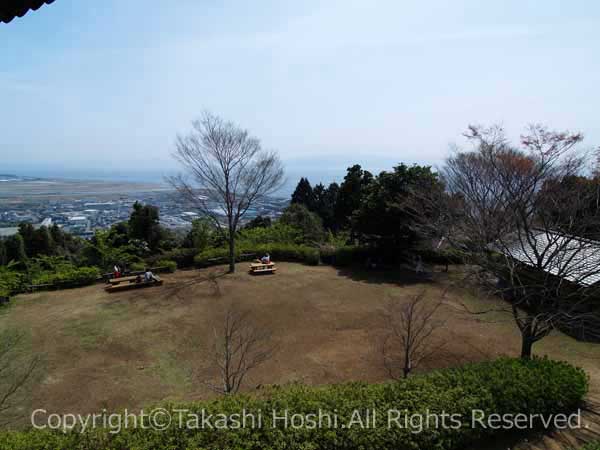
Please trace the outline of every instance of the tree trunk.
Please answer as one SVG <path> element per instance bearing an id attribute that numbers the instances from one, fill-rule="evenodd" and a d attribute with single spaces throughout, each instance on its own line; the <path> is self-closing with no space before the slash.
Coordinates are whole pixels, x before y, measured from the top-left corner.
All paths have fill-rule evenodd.
<path id="1" fill-rule="evenodd" d="M 235 238 L 233 234 L 234 233 L 230 233 L 229 242 L 229 272 L 234 274 L 235 270 Z"/>
<path id="2" fill-rule="evenodd" d="M 523 329 L 521 333 L 522 334 L 522 338 L 521 359 L 531 359 L 532 355 L 532 348 L 535 341 L 531 335 L 531 331 L 528 326 L 527 328 Z"/>

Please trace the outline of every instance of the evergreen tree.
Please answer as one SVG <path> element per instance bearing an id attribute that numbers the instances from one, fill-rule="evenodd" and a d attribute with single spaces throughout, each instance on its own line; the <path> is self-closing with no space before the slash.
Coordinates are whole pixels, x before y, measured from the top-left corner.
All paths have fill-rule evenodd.
<path id="1" fill-rule="evenodd" d="M 327 188 L 322 184 L 320 183 L 313 188 L 315 200 L 314 212 L 321 218 L 324 227 L 327 229 L 336 231 L 338 228 L 335 219 L 335 212 L 338 194 L 339 192 L 339 185 L 336 183 L 331 183 Z"/>
<path id="2" fill-rule="evenodd" d="M 133 211 L 128 222 L 129 234 L 130 238 L 143 240 L 148 243 L 149 247 L 152 249 L 156 249 L 161 236 L 161 232 L 159 222 L 159 212 L 158 208 L 150 205 L 143 205 L 136 201 L 133 206 Z"/>
<path id="3" fill-rule="evenodd" d="M 5 243 L 3 239 L 0 239 L 0 265 L 6 265 L 8 262 L 7 252 L 6 250 Z"/>
<path id="4" fill-rule="evenodd" d="M 364 242 L 375 244 L 384 249 L 395 251 L 415 246 L 424 238 L 419 232 L 418 213 L 414 210 L 415 204 L 407 201 L 416 193 L 426 194 L 436 191 L 443 191 L 443 186 L 438 180 L 437 175 L 431 171 L 430 167 L 414 165 L 409 167 L 403 164 L 394 167 L 393 172 L 382 171 L 365 189 L 360 207 L 354 211 L 352 218 L 352 230 L 354 235 Z"/>
<path id="5" fill-rule="evenodd" d="M 21 234 L 19 233 L 14 235 L 7 238 L 4 242 L 6 251 L 6 255 L 8 262 L 12 261 L 19 262 L 23 262 L 27 260 L 27 256 L 25 250 L 24 240 Z"/>
<path id="6" fill-rule="evenodd" d="M 303 177 L 300 180 L 291 198 L 291 204 L 301 204 L 305 206 L 310 210 L 313 210 L 315 201 L 314 193 L 310 183 L 307 179 Z"/>
<path id="7" fill-rule="evenodd" d="M 32 224 L 28 223 L 19 223 L 19 229 L 18 234 L 21 236 L 23 243 L 25 251 L 28 257 L 34 257 L 33 250 L 33 246 L 34 234 L 35 230 Z"/>
<path id="8" fill-rule="evenodd" d="M 305 205 L 300 204 L 292 204 L 285 210 L 280 219 L 280 223 L 292 226 L 302 231 L 304 241 L 308 243 L 322 242 L 324 238 L 324 233 L 322 223 L 320 217 L 316 214 L 308 210 Z"/>
<path id="9" fill-rule="evenodd" d="M 344 180 L 340 186 L 335 205 L 335 222 L 339 228 L 346 228 L 350 226 L 351 217 L 353 213 L 361 206 L 361 202 L 368 186 L 373 180 L 373 175 L 368 171 L 362 169 L 360 165 L 354 165 L 348 169 Z"/>

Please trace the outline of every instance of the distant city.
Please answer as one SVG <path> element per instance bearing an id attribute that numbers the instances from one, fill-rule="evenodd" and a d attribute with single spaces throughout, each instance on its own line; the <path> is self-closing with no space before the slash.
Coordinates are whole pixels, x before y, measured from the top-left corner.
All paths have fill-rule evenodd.
<path id="1" fill-rule="evenodd" d="M 35 227 L 57 225 L 65 231 L 84 238 L 91 238 L 96 230 L 106 229 L 116 223 L 128 220 L 133 206 L 136 201 L 158 207 L 160 212 L 160 224 L 169 229 L 185 229 L 190 227 L 193 220 L 202 216 L 191 204 L 184 203 L 176 192 L 167 186 L 158 184 L 99 181 L 85 181 L 39 178 L 0 174 L 0 237 L 5 237 L 15 234 L 18 230 L 18 225 L 23 222 L 32 223 Z M 248 211 L 244 219 L 249 220 L 259 215 L 277 218 L 288 203 L 288 199 L 273 197 L 261 201 Z"/>

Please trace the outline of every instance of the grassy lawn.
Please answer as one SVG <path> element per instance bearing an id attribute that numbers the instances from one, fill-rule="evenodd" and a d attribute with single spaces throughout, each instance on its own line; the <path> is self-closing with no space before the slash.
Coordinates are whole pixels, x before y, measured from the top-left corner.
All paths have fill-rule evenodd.
<path id="1" fill-rule="evenodd" d="M 390 297 L 405 299 L 425 290 L 429 298 L 447 297 L 442 313 L 447 321 L 438 338 L 446 345 L 423 365 L 420 370 L 449 366 L 506 355 L 517 356 L 520 348 L 519 336 L 511 316 L 503 314 L 475 315 L 464 313 L 461 302 L 473 311 L 489 308 L 497 300 L 480 298 L 456 281 L 461 278 L 456 272 L 436 274 L 432 282 L 415 282 L 409 275 L 343 271 L 327 266 L 312 267 L 282 262 L 276 276 L 250 277 L 243 263 L 236 274 L 218 277 L 216 284 L 209 279 L 209 273 L 222 274 L 224 268 L 180 272 L 165 276 L 165 286 L 108 294 L 98 285 L 78 289 L 21 295 L 0 313 L 0 326 L 15 326 L 29 331 L 33 350 L 44 355 L 43 377 L 30 394 L 31 404 L 58 413 L 91 413 L 103 409 L 134 408 L 165 399 L 198 399 L 214 396 L 204 383 L 215 378 L 211 352 L 214 332 L 228 304 L 250 310 L 258 322 L 271 329 L 279 349 L 274 358 L 251 374 L 244 390 L 251 391 L 264 384 L 282 384 L 298 381 L 311 384 L 333 383 L 350 380 L 380 381 L 386 379 L 380 348 L 384 331 L 383 306 Z M 534 347 L 535 353 L 569 361 L 589 371 L 594 391 L 600 391 L 600 345 L 582 343 L 556 332 Z"/>

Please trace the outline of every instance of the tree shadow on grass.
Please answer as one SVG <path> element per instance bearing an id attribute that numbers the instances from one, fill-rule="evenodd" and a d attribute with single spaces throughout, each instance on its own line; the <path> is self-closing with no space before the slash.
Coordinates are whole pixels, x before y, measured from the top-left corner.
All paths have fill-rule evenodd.
<path id="1" fill-rule="evenodd" d="M 375 284 L 395 284 L 399 286 L 408 286 L 420 284 L 427 284 L 434 283 L 438 274 L 431 272 L 424 272 L 418 273 L 405 267 L 400 266 L 369 269 L 363 266 L 353 265 L 355 266 L 337 267 L 338 275 L 346 277 L 356 281 Z"/>
<path id="2" fill-rule="evenodd" d="M 126 291 L 128 295 L 121 296 L 117 293 L 112 294 L 115 298 L 108 303 L 109 305 L 126 301 L 130 303 L 150 298 L 154 298 L 161 301 L 165 300 L 169 300 L 173 298 L 182 299 L 180 294 L 187 289 L 195 287 L 204 284 L 209 283 L 213 285 L 214 293 L 215 297 L 220 297 L 220 292 L 218 280 L 229 273 L 225 270 L 214 270 L 209 272 L 198 272 L 199 276 L 183 281 L 170 282 L 167 279 L 164 284 L 160 286 L 154 286 L 146 287 L 133 291 Z"/>

